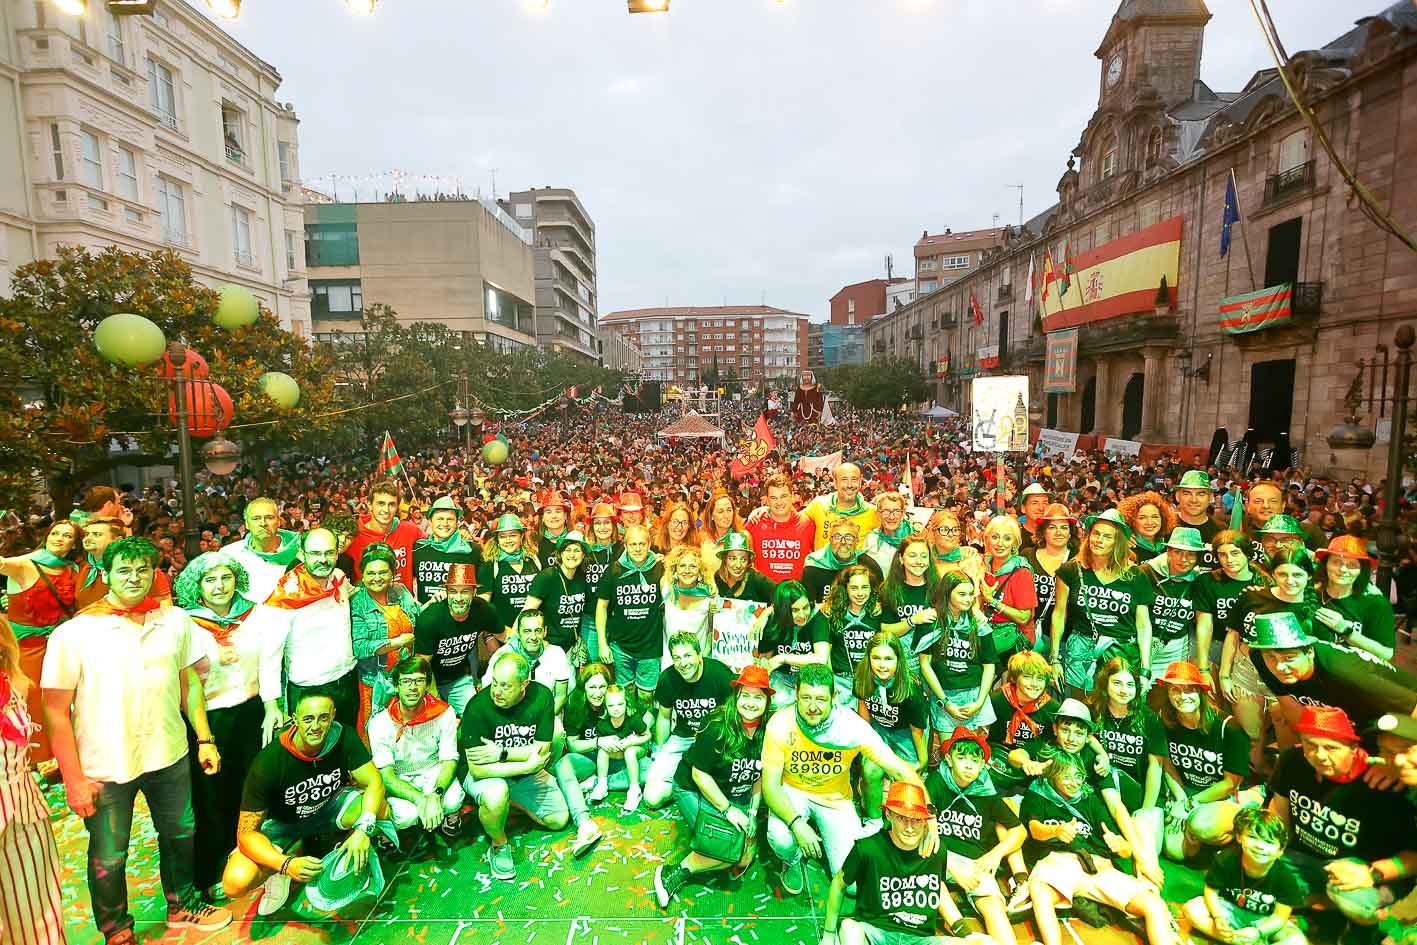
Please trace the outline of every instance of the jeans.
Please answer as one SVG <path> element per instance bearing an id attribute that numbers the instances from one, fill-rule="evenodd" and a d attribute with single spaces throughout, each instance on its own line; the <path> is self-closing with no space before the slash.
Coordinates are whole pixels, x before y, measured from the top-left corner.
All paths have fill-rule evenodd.
<path id="1" fill-rule="evenodd" d="M 144 774 L 129 783 L 101 783 L 95 803 L 95 813 L 84 821 L 89 834 L 88 882 L 96 925 L 106 938 L 122 930 L 135 924 L 128 910 L 126 867 L 135 799 L 140 790 L 144 795 L 158 836 L 159 870 L 169 914 L 179 912 L 195 899 L 194 852 L 195 821 L 191 799 L 191 774 L 187 756 L 166 768 Z"/>

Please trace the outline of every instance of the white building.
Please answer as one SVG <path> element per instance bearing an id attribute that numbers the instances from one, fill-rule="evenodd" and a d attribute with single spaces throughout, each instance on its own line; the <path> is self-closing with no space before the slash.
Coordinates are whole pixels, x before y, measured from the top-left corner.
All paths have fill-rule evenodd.
<path id="1" fill-rule="evenodd" d="M 36 259 L 53 257 L 59 244 L 143 251 L 170 248 L 180 253 L 203 284 L 235 283 L 250 289 L 292 332 L 308 333 L 311 307 L 304 277 L 302 200 L 298 161 L 298 120 L 292 106 L 276 101 L 281 75 L 183 0 L 162 0 L 151 15 L 113 16 L 101 2 L 91 2 L 84 17 L 64 14 L 46 0 L 0 0 L 0 291 L 7 291 L 14 270 Z"/>

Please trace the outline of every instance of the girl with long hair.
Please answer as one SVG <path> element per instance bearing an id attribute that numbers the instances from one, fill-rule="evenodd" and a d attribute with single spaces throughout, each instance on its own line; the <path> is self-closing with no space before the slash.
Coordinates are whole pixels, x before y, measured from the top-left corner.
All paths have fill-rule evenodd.
<path id="1" fill-rule="evenodd" d="M 701 552 L 706 568 L 712 573 L 720 570 L 722 550 L 721 543 L 729 533 L 745 531 L 745 525 L 732 497 L 725 489 L 719 488 L 713 491 L 703 510 L 703 524 L 698 534 Z"/>
<path id="2" fill-rule="evenodd" d="M 867 642 L 866 655 L 856 666 L 852 689 L 858 714 L 872 725 L 897 755 L 923 771 L 928 758 L 927 742 L 928 708 L 921 689 L 909 672 L 900 638 L 888 632 L 878 632 Z M 879 819 L 884 791 L 884 773 L 879 766 L 863 758 L 863 805 L 867 819 Z"/>
<path id="3" fill-rule="evenodd" d="M 747 533 L 734 531 L 727 534 L 719 543 L 718 559 L 720 563 L 715 576 L 717 586 L 722 597 L 756 602 L 770 606 L 776 585 L 772 579 L 752 567 L 755 555 L 751 539 Z"/>
<path id="4" fill-rule="evenodd" d="M 930 540 L 922 534 L 903 539 L 881 586 L 879 595 L 882 607 L 882 628 L 901 638 L 913 676 L 919 677 L 918 642 L 925 639 L 938 624 L 938 615 L 932 603 L 939 578 L 932 564 Z"/>
<path id="5" fill-rule="evenodd" d="M 1087 692 L 1093 684 L 1097 661 L 1110 650 L 1129 657 L 1144 675 L 1149 671 L 1152 644 L 1149 608 L 1155 596 L 1155 583 L 1132 563 L 1129 549 L 1130 529 L 1115 509 L 1109 509 L 1087 520 L 1084 541 L 1076 557 L 1063 566 L 1055 577 L 1057 593 L 1050 631 L 1050 662 L 1057 677 L 1075 692 Z"/>
<path id="6" fill-rule="evenodd" d="M 480 653 L 480 665 L 489 665 L 491 655 L 505 640 L 524 605 L 532 581 L 542 569 L 541 561 L 526 548 L 526 528 L 516 514 L 508 513 L 500 516 L 490 528 L 492 534 L 483 551 L 483 563 L 477 568 L 477 584 L 480 596 L 492 604 L 503 629 L 502 635 L 483 643 L 485 652 Z"/>
<path id="7" fill-rule="evenodd" d="M 998 515 L 989 520 L 983 532 L 984 550 L 977 573 L 973 575 L 979 592 L 979 605 L 990 622 L 999 665 L 1003 666 L 1015 652 L 1032 649 L 1035 641 L 1034 616 L 1038 603 L 1032 574 L 1026 561 L 1019 553 L 1022 534 L 1017 518 L 1011 515 Z"/>
<path id="8" fill-rule="evenodd" d="M 539 610 L 544 616 L 547 643 L 562 647 L 573 666 L 584 665 L 588 660 L 588 647 L 580 645 L 580 624 L 586 608 L 587 596 L 585 573 L 587 552 L 583 535 L 576 530 L 560 536 L 555 562 L 540 572 L 531 582 L 523 607 L 524 611 Z"/>
<path id="9" fill-rule="evenodd" d="M 974 581 L 963 572 L 949 572 L 936 587 L 934 605 L 939 617 L 941 632 L 932 645 L 920 653 L 920 672 L 925 687 L 934 697 L 931 707 L 931 722 L 934 733 L 943 739 L 960 726 L 983 732 L 994 720 L 993 708 L 989 698 L 995 676 L 997 659 L 992 629 L 978 608 L 978 592 Z"/>
<path id="10" fill-rule="evenodd" d="M 580 635 L 586 646 L 587 663 L 591 663 L 613 658 L 608 653 L 602 654 L 599 650 L 595 621 L 600 581 L 623 551 L 619 538 L 614 507 L 609 502 L 599 502 L 591 509 L 586 529 L 584 574 L 586 590 L 586 604 L 581 618 Z"/>
<path id="11" fill-rule="evenodd" d="M 1241 532 L 1226 529 L 1216 533 L 1211 542 L 1211 549 L 1220 567 L 1200 573 L 1193 582 L 1192 592 L 1196 613 L 1195 651 L 1191 657 L 1207 680 L 1211 679 L 1211 666 L 1220 662 L 1230 612 L 1241 594 L 1252 585 L 1269 584 L 1269 577 L 1252 564 L 1249 555 L 1249 541 Z"/>
<path id="12" fill-rule="evenodd" d="M 1061 503 L 1055 503 L 1048 506 L 1040 518 L 1034 544 L 1024 552 L 1024 557 L 1033 575 L 1037 605 L 1034 614 L 1036 637 L 1038 628 L 1050 628 L 1056 594 L 1055 575 L 1074 553 L 1076 520 Z"/>
<path id="13" fill-rule="evenodd" d="M 1094 734 L 1106 752 L 1112 769 L 1138 787 L 1141 800 L 1130 810 L 1145 841 L 1153 852 L 1158 852 L 1162 828 L 1162 812 L 1157 805 L 1164 779 L 1166 750 L 1166 737 L 1159 718 L 1146 704 L 1141 688 L 1141 679 L 1133 664 L 1124 656 L 1117 655 L 1106 661 L 1098 670 L 1089 702 L 1096 725 Z M 1135 798 L 1138 791 L 1122 789 L 1123 798 Z"/>
<path id="14" fill-rule="evenodd" d="M 864 565 L 856 564 L 843 569 L 833 583 L 822 609 L 826 613 L 830 634 L 832 668 L 837 681 L 838 702 L 850 709 L 853 705 L 856 671 L 866 654 L 868 643 L 881 629 L 881 610 L 877 594 L 874 571 Z"/>
<path id="15" fill-rule="evenodd" d="M 662 555 L 667 555 L 672 551 L 681 547 L 691 547 L 698 553 L 701 540 L 694 529 L 695 514 L 688 504 L 671 500 L 663 508 L 655 540 L 655 548 Z"/>
<path id="16" fill-rule="evenodd" d="M 798 581 L 788 580 L 777 586 L 772 606 L 755 649 L 758 660 L 769 672 L 774 691 L 774 709 L 795 704 L 798 672 L 801 667 L 815 662 L 830 666 L 831 656 L 830 629 L 827 618 L 813 603 L 804 585 Z"/>
<path id="17" fill-rule="evenodd" d="M 1393 608 L 1386 595 L 1378 590 L 1372 582 L 1374 562 L 1361 538 L 1344 535 L 1316 553 L 1318 564 L 1313 581 L 1317 597 L 1318 608 L 1313 619 L 1346 645 L 1389 663 L 1392 659 L 1395 643 L 1395 620 Z"/>

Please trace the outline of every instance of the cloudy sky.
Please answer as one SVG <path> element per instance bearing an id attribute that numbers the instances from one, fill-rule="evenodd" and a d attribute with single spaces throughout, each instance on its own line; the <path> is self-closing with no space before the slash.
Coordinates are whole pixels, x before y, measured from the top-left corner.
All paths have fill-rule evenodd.
<path id="1" fill-rule="evenodd" d="M 539 12 L 526 0 L 383 0 L 373 18 L 348 16 L 341 0 L 248 0 L 231 33 L 284 74 L 279 96 L 299 112 L 302 174 L 308 182 L 327 174 L 362 176 L 392 170 L 461 180 L 465 188 L 506 191 L 544 185 L 574 187 L 597 225 L 600 311 L 660 305 L 772 304 L 825 319 L 829 297 L 844 284 L 883 275 L 885 255 L 894 254 L 897 274 L 911 271 L 910 249 L 922 230 L 970 229 L 1018 219 L 1017 184 L 1023 184 L 1026 218 L 1052 204 L 1065 161 L 1096 105 L 1100 64 L 1093 54 L 1117 5 L 1116 0 L 720 0 L 673 0 L 669 15 L 627 15 L 624 0 L 552 0 Z M 1201 76 L 1216 90 L 1236 90 L 1270 60 L 1246 0 L 1212 0 Z M 1270 5 L 1290 53 L 1321 45 L 1386 4 L 1381 0 L 1281 0 Z"/>

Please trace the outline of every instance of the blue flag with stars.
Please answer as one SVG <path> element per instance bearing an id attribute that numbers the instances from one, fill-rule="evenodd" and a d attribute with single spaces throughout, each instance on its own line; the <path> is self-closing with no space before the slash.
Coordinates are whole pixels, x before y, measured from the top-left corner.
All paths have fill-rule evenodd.
<path id="1" fill-rule="evenodd" d="M 1220 242 L 1220 257 L 1223 258 L 1227 256 L 1230 246 L 1232 225 L 1240 219 L 1234 175 L 1232 171 L 1228 176 Z"/>

